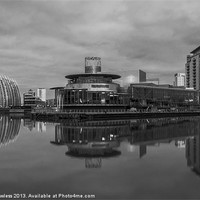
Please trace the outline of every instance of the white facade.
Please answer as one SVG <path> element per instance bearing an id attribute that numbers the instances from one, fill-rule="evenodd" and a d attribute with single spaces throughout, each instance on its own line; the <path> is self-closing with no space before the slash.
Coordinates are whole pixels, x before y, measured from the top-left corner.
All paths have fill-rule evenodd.
<path id="1" fill-rule="evenodd" d="M 184 86 L 185 88 L 185 73 L 177 73 L 173 76 L 175 76 L 175 79 L 174 86 Z"/>
<path id="2" fill-rule="evenodd" d="M 46 89 L 44 88 L 38 88 L 37 91 L 37 97 L 39 97 L 42 101 L 46 101 Z"/>

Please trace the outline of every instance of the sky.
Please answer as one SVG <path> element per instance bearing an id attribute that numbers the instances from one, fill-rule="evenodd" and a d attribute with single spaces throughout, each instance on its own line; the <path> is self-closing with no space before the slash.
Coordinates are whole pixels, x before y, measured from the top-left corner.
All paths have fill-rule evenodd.
<path id="1" fill-rule="evenodd" d="M 0 73 L 8 76 L 16 80 L 22 93 L 30 89 L 43 88 L 48 88 L 66 85 L 67 81 L 65 75 L 84 72 L 84 64 L 85 57 L 92 56 L 96 56 L 101 57 L 102 71 L 111 73 L 132 75 L 132 71 L 140 69 L 146 71 L 148 78 L 160 78 L 160 83 L 173 83 L 175 73 L 185 71 L 186 56 L 194 49 L 200 45 L 200 14 L 199 10 L 200 4 L 200 0 L 99 0 L 8 0 L 0 0 Z M 47 95 L 51 96 L 50 91 Z"/>

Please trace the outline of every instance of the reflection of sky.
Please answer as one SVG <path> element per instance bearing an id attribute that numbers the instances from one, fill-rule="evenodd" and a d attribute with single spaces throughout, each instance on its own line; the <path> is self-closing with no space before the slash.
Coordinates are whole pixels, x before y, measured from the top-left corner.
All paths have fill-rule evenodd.
<path id="1" fill-rule="evenodd" d="M 187 166 L 185 156 L 185 149 L 178 149 L 175 145 L 175 140 L 170 143 L 162 143 L 158 146 L 147 146 L 148 152 L 141 160 L 138 155 L 139 150 L 138 145 L 133 153 L 129 151 L 130 142 L 125 139 L 121 142 L 119 149 L 121 151 L 121 155 L 117 157 L 103 159 L 102 166 L 99 170 L 93 169 L 89 170 L 85 168 L 85 159 L 74 158 L 64 155 L 68 148 L 65 146 L 55 146 L 50 143 L 55 138 L 55 126 L 47 124 L 47 133 L 37 134 L 37 130 L 30 131 L 25 127 L 21 127 L 18 140 L 14 143 L 6 148 L 0 149 L 1 175 L 0 185 L 2 193 L 11 193 L 15 192 L 22 193 L 26 192 L 31 193 L 67 193 L 81 193 L 95 194 L 97 199 L 102 198 L 110 199 L 141 198 L 148 199 L 150 196 L 152 199 L 171 198 L 175 199 L 188 197 L 190 199 L 193 197 L 200 198 L 199 186 L 200 181 L 195 174 L 191 172 Z"/>

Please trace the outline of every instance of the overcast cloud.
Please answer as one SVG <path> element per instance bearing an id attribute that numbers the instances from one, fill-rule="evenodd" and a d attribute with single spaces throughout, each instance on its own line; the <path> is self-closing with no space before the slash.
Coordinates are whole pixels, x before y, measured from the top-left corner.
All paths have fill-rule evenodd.
<path id="1" fill-rule="evenodd" d="M 172 84 L 174 72 L 183 72 L 187 54 L 195 48 L 200 45 L 200 1 L 196 0 L 190 0 L 186 1 L 182 0 L 140 0 L 136 1 L 92 0 L 73 1 L 61 0 L 13 1 L 0 1 L 0 73 L 7 75 L 17 81 L 22 92 L 32 88 L 62 86 L 66 84 L 65 74 L 84 72 L 84 58 L 87 56 L 97 56 L 101 57 L 103 71 L 110 72 L 114 72 L 118 74 L 126 72 L 130 75 L 132 70 L 141 69 L 149 73 L 149 78 L 155 77 L 159 77 L 161 83 L 168 83 Z"/>

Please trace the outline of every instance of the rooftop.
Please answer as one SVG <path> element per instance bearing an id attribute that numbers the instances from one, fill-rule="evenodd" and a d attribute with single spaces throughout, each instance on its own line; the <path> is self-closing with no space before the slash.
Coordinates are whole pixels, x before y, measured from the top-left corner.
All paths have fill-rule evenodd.
<path id="1" fill-rule="evenodd" d="M 49 89 L 51 90 L 64 89 L 64 87 L 54 87 L 52 88 Z"/>
<path id="2" fill-rule="evenodd" d="M 169 89 L 184 90 L 185 90 L 187 89 L 183 86 L 175 86 L 168 84 L 162 84 L 158 85 L 151 83 L 132 83 L 131 85 L 137 86 L 140 87 L 149 87 L 156 88 Z M 196 91 L 194 89 L 190 89 L 192 90 Z"/>
<path id="3" fill-rule="evenodd" d="M 103 76 L 104 77 L 108 77 L 106 78 L 111 77 L 113 79 L 118 79 L 122 77 L 119 75 L 114 74 L 102 73 L 95 73 L 97 74 L 91 73 L 86 73 L 84 74 L 76 74 L 66 75 L 65 78 L 70 79 L 75 79 L 81 77 L 87 77 L 91 76 L 95 77 L 99 77 Z"/>

